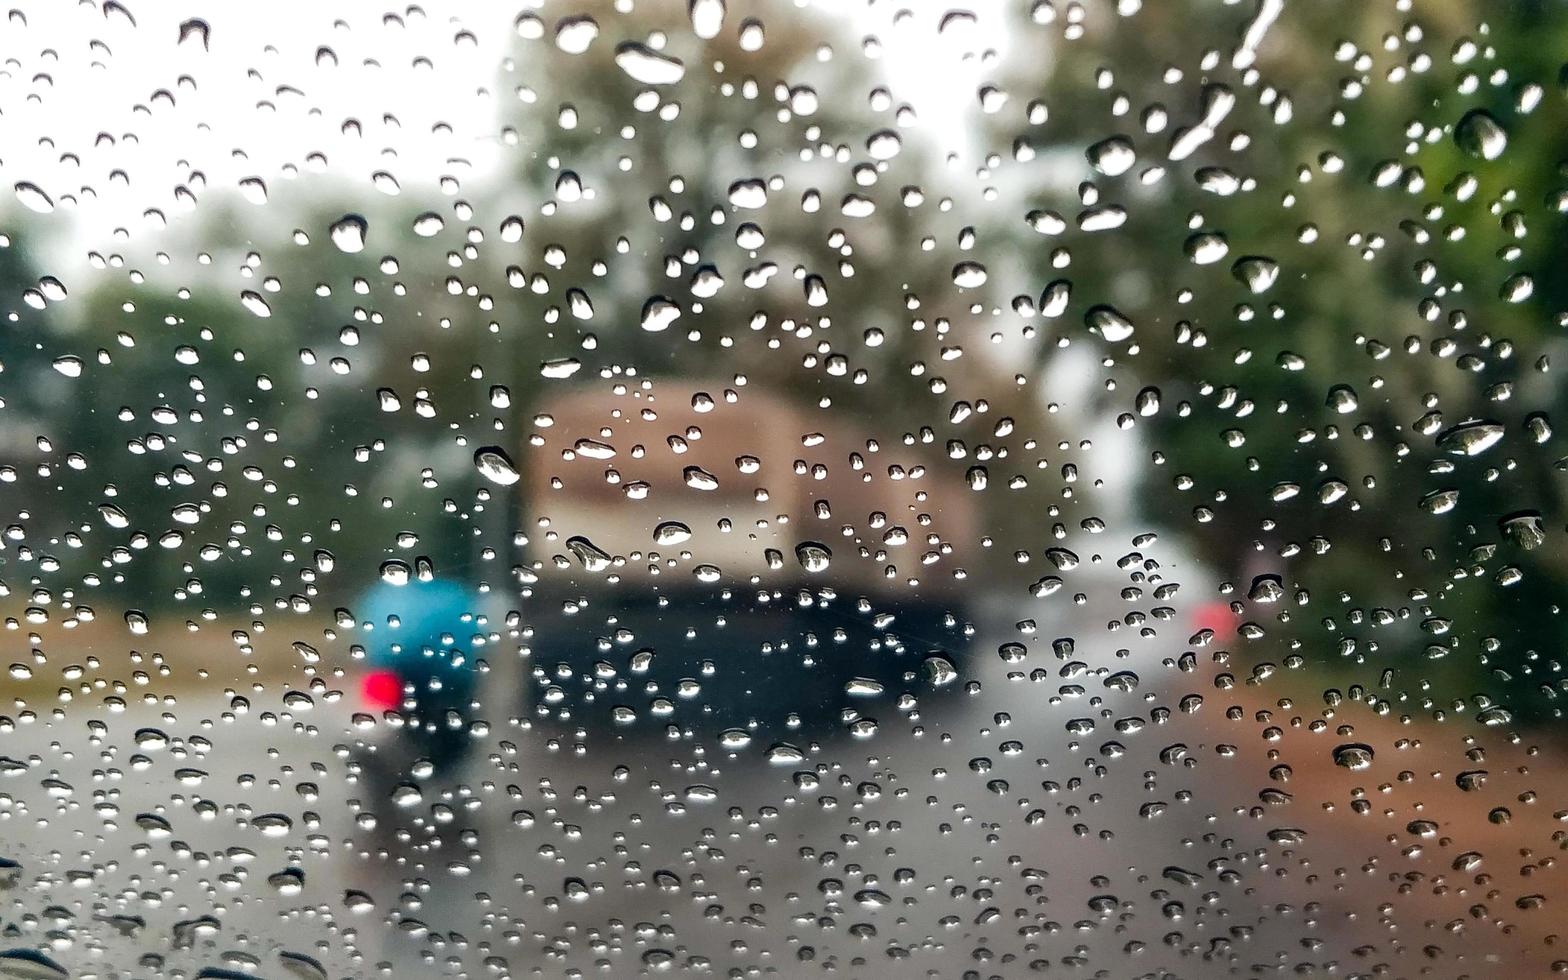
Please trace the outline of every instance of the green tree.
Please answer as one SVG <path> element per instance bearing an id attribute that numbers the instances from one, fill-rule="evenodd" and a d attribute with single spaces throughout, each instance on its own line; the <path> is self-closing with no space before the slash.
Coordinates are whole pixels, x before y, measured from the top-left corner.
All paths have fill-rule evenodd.
<path id="1" fill-rule="evenodd" d="M 1540 5 L 1452 3 L 1408 16 L 1389 8 L 1289 6 L 1258 47 L 1255 66 L 1209 44 L 1213 37 L 1241 38 L 1258 6 L 1153 5 L 1064 41 L 1062 22 L 1024 26 L 1006 82 L 1015 104 L 1041 98 L 1053 110 L 1044 126 L 1021 129 L 1010 116 L 992 138 L 1069 148 L 1103 201 L 1126 207 L 1127 224 L 1111 232 L 1067 231 L 1074 303 L 1061 322 L 1074 334 L 1090 304 L 1111 303 L 1139 325 L 1134 344 L 1102 344 L 1125 411 L 1146 437 L 1143 501 L 1149 517 L 1184 534 L 1230 578 L 1254 662 L 1315 663 L 1310 684 L 1365 683 L 1403 709 L 1443 710 L 1463 699 L 1472 711 L 1499 700 L 1534 717 L 1560 714 L 1564 549 L 1551 545 L 1565 523 L 1559 452 L 1547 435 L 1567 396 L 1549 373 L 1561 346 L 1565 286 L 1548 269 L 1567 244 L 1561 217 L 1564 110 L 1551 42 L 1564 27 Z M 1114 178 L 1090 166 L 1097 143 L 1120 135 L 1137 148 L 1137 165 Z M 1188 157 L 1170 152 L 1183 129 L 1198 126 L 1206 106 L 1234 104 Z M 1502 425 L 1502 441 L 1469 457 L 1462 428 L 1470 420 Z M 1020 205 L 1073 215 L 1088 206 L 1064 193 L 1028 193 Z M 1278 576 L 1287 593 L 1278 605 L 1245 599 L 1255 576 Z M 1506 150 L 1482 149 L 1476 119 L 1506 132 Z M 1328 51 L 1344 69 L 1339 75 L 1317 69 Z M 1050 70 L 1040 72 L 1036 43 L 1053 51 Z M 1141 185 L 1148 168 L 1164 168 L 1163 178 Z M 1150 417 L 1134 416 L 1139 391 Z"/>

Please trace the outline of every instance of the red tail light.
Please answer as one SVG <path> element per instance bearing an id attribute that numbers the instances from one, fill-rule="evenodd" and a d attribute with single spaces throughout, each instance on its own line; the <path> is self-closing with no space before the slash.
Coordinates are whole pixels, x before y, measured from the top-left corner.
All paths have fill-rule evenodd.
<path id="1" fill-rule="evenodd" d="M 362 680 L 362 696 L 368 706 L 385 710 L 396 708 L 402 701 L 403 684 L 395 672 L 388 670 L 376 670 L 365 675 Z"/>
<path id="2" fill-rule="evenodd" d="M 1210 629 L 1220 636 L 1228 638 L 1238 623 L 1238 618 L 1228 603 L 1220 601 L 1206 603 L 1194 610 L 1193 625 L 1195 629 Z"/>

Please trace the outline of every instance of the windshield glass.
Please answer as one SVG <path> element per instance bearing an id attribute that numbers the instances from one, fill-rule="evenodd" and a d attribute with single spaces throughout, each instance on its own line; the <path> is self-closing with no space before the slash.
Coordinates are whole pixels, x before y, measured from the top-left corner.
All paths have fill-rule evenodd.
<path id="1" fill-rule="evenodd" d="M 1564 971 L 1565 733 L 1568 457 L 1561 440 L 1568 307 L 1568 8 L 1534 0 L 1010 0 L 967 7 L 865 0 L 626 0 L 228 5 L 27 1 L 4 12 L 0 78 L 0 978 L 749 977 L 1541 976 Z"/>

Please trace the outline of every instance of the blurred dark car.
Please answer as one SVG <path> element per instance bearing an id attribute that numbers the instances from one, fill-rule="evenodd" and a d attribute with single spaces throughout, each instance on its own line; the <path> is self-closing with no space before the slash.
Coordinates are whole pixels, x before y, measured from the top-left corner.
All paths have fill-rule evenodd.
<path id="1" fill-rule="evenodd" d="M 530 439 L 517 458 L 525 537 L 510 611 L 490 610 L 508 631 L 493 638 L 520 657 L 525 676 L 520 694 L 486 687 L 476 693 L 486 706 L 559 737 L 679 738 L 716 741 L 726 748 L 807 740 L 876 724 L 874 715 L 913 711 L 924 696 L 951 683 L 973 631 L 966 621 L 959 558 L 978 533 L 968 486 L 929 462 L 921 445 L 888 444 L 829 413 L 814 414 L 780 393 L 680 380 L 615 383 L 558 396 L 539 406 Z M 498 604 L 449 583 L 380 589 L 361 620 L 402 612 L 402 655 L 371 654 L 366 697 L 413 711 L 396 730 L 405 745 L 384 758 L 449 760 L 461 756 L 474 685 L 473 662 L 461 656 L 483 606 Z"/>

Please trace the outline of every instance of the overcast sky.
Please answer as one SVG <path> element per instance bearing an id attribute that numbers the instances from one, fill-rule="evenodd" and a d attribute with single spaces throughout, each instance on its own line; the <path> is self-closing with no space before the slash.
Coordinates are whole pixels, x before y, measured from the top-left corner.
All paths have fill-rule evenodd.
<path id="1" fill-rule="evenodd" d="M 113 231 L 124 228 L 137 241 L 160 227 L 156 210 L 172 222 L 192 209 L 180 186 L 200 198 L 259 176 L 273 202 L 339 182 L 369 186 L 375 171 L 394 173 L 403 193 L 438 200 L 437 179 L 448 174 L 466 182 L 492 172 L 506 149 L 497 137 L 500 107 L 517 98 L 497 68 L 516 40 L 517 5 L 486 3 L 426 3 L 426 14 L 404 12 L 402 25 L 384 20 L 387 10 L 306 2 L 255 4 L 154 3 L 125 0 L 134 24 L 118 10 L 89 3 L 37 2 L 22 7 L 25 25 L 13 14 L 6 28 L 4 76 L 0 76 L 0 119 L 7 135 L 0 158 L 7 190 L 22 181 L 38 186 L 55 206 L 45 221 L 56 243 L 80 253 L 81 245 L 108 246 Z M 915 4 L 918 12 L 899 17 L 900 5 L 877 1 L 845 14 L 836 3 L 823 8 L 851 18 L 844 37 L 854 45 L 871 33 L 881 41 L 879 59 L 897 99 L 916 105 L 922 131 L 948 149 L 963 148 L 962 120 L 973 111 L 984 69 L 961 53 L 1000 41 L 996 9 L 939 36 L 936 20 L 947 8 Z M 22 205 L 45 206 L 37 195 L 26 194 L 0 205 L 0 214 L 23 215 Z M 211 26 L 205 37 L 193 30 L 181 43 L 181 24 L 197 16 Z M 353 116 L 364 126 L 358 138 L 341 133 L 342 121 Z M 544 14 L 547 24 L 569 9 L 557 5 Z M 732 12 L 722 29 L 733 32 L 741 19 Z M 450 134 L 432 134 L 437 121 L 451 126 Z M 317 58 L 321 47 L 331 48 L 336 61 Z M 862 58 L 852 47 L 836 57 Z M 594 43 L 617 43 L 607 32 Z M 325 174 L 303 182 L 292 175 Z"/>

